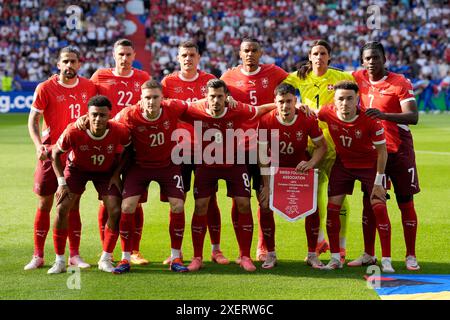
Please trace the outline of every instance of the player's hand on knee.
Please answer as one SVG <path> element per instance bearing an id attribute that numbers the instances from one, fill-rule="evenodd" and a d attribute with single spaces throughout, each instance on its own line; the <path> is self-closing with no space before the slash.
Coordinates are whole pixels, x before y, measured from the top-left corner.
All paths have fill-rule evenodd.
<path id="1" fill-rule="evenodd" d="M 41 145 L 37 148 L 36 152 L 37 154 L 37 158 L 42 161 L 49 159 L 49 153 L 47 147 L 45 145 Z"/>
<path id="2" fill-rule="evenodd" d="M 386 202 L 386 191 L 382 185 L 374 185 L 373 190 L 372 188 L 372 193 L 370 197 L 371 202 L 378 201 Z"/>
<path id="3" fill-rule="evenodd" d="M 119 175 L 113 174 L 109 182 L 108 189 L 109 191 L 113 185 L 116 186 L 119 191 L 122 192 L 122 182 Z"/>
<path id="4" fill-rule="evenodd" d="M 62 185 L 58 187 L 56 194 L 56 198 L 57 202 L 56 205 L 58 205 L 63 201 L 65 197 L 68 197 L 69 200 L 71 200 L 71 195 L 70 190 L 67 185 Z"/>

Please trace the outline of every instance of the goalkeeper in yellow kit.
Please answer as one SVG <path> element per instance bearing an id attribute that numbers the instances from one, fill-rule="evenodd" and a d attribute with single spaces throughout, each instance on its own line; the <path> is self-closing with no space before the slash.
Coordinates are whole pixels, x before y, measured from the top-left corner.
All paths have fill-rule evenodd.
<path id="1" fill-rule="evenodd" d="M 334 85 L 341 80 L 349 80 L 354 81 L 352 75 L 335 68 L 329 67 L 331 55 L 331 47 L 329 43 L 324 40 L 316 40 L 311 44 L 308 56 L 309 61 L 300 67 L 298 71 L 290 73 L 284 82 L 289 83 L 300 91 L 301 102 L 308 105 L 312 109 L 320 109 L 322 106 L 333 102 L 334 94 Z M 325 122 L 319 121 L 319 125 L 322 130 L 328 145 L 328 150 L 320 164 L 319 169 L 318 205 L 320 218 L 320 227 L 317 245 L 317 256 L 325 252 L 330 248 L 324 237 L 325 224 L 327 211 L 327 203 L 328 199 L 327 195 L 329 175 L 336 157 L 335 146 L 329 133 L 328 127 Z M 340 240 L 341 260 L 343 264 L 345 260 L 346 236 L 346 227 L 348 218 L 349 208 L 348 200 L 345 198 L 340 214 L 341 229 L 340 234 Z M 308 146 L 308 151 L 311 155 L 314 145 L 310 140 Z"/>

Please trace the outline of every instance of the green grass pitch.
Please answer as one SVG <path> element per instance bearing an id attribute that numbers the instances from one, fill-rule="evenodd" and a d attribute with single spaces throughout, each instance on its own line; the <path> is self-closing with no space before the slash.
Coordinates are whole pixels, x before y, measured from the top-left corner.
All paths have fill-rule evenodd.
<path id="1" fill-rule="evenodd" d="M 150 186 L 148 203 L 144 205 L 145 221 L 141 251 L 152 262 L 147 266 L 133 268 L 130 274 L 117 276 L 97 271 L 96 264 L 101 250 L 97 226 L 97 201 L 93 186 L 89 184 L 81 204 L 83 228 L 80 254 L 93 266 L 89 269 L 81 271 L 80 289 L 68 289 L 67 284 L 70 274 L 46 275 L 54 257 L 51 231 L 48 236 L 46 246 L 46 265 L 42 269 L 25 272 L 22 267 L 31 259 L 33 248 L 33 222 L 36 205 L 36 198 L 32 191 L 35 160 L 34 148 L 28 135 L 26 126 L 27 114 L 7 114 L 0 117 L 0 299 L 225 299 L 379 299 L 374 290 L 368 289 L 364 280 L 365 268 L 347 268 L 333 272 L 313 270 L 302 262 L 306 252 L 306 240 L 303 221 L 291 223 L 276 216 L 276 235 L 279 266 L 272 270 L 263 270 L 257 262 L 257 272 L 248 274 L 236 265 L 218 266 L 209 261 L 210 243 L 207 235 L 205 242 L 205 268 L 196 273 L 176 274 L 169 271 L 161 262 L 169 253 L 168 216 L 168 205 L 159 201 L 159 188 L 155 183 Z M 447 210 L 450 197 L 450 115 L 422 115 L 418 126 L 412 127 L 414 137 L 420 184 L 422 192 L 414 198 L 419 220 L 417 244 L 417 255 L 424 274 L 447 274 L 450 270 L 450 221 Z M 351 213 L 347 244 L 347 258 L 357 258 L 363 249 L 361 222 L 361 194 L 357 184 L 354 195 L 350 197 Z M 230 219 L 230 200 L 225 195 L 225 186 L 221 183 L 218 197 L 222 215 L 222 250 L 231 261 L 236 258 L 238 250 Z M 394 200 L 389 200 L 388 207 L 393 229 L 392 244 L 393 265 L 397 272 L 403 274 L 409 273 L 404 266 L 404 245 L 400 214 Z M 190 192 L 186 206 L 186 229 L 183 250 L 186 261 L 192 256 L 190 222 L 193 210 L 193 198 Z M 256 198 L 252 197 L 253 214 L 256 218 Z M 321 258 L 325 262 L 330 258 L 328 253 Z M 120 256 L 119 244 L 115 252 L 116 257 Z M 255 250 L 256 236 L 255 232 L 252 254 Z M 377 257 L 381 256 L 377 239 Z"/>

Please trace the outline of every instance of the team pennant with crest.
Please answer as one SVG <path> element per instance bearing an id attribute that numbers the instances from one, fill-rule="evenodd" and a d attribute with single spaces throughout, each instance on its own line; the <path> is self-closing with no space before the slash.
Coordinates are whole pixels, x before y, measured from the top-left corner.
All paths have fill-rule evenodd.
<path id="1" fill-rule="evenodd" d="M 317 210 L 318 169 L 312 169 L 305 173 L 297 173 L 294 168 L 288 168 L 284 167 L 276 168 L 272 167 L 270 181 L 270 208 L 275 212 L 287 220 L 292 222 L 304 218 L 313 213 Z"/>

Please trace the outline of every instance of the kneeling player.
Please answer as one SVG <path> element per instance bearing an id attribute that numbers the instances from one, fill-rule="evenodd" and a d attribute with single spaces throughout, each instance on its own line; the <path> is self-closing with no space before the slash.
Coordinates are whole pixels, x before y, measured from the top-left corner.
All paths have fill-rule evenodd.
<path id="1" fill-rule="evenodd" d="M 383 186 L 387 156 L 386 141 L 383 127 L 380 121 L 369 118 L 364 111 L 358 109 L 358 86 L 352 81 L 340 81 L 335 86 L 334 105 L 327 105 L 319 110 L 319 119 L 326 122 L 330 129 L 331 136 L 336 146 L 337 156 L 331 171 L 328 195 L 327 222 L 327 229 L 331 250 L 331 260 L 323 269 L 329 270 L 341 268 L 339 240 L 340 225 L 339 214 L 341 206 L 346 194 L 352 194 L 355 180 L 361 181 L 363 190 L 370 195 L 371 206 L 374 212 L 382 249 L 382 272 L 394 272 L 391 263 L 391 228 L 386 206 L 386 192 Z"/>
<path id="2" fill-rule="evenodd" d="M 112 106 L 109 100 L 103 96 L 93 96 L 88 103 L 88 110 L 89 128 L 85 131 L 78 130 L 73 124 L 69 125 L 59 139 L 57 144 L 52 153 L 54 170 L 58 180 L 57 201 L 57 213 L 54 224 L 54 243 L 56 255 L 56 261 L 48 273 L 53 274 L 65 272 L 66 268 L 64 256 L 68 229 L 68 215 L 71 208 L 85 190 L 85 185 L 89 180 L 93 181 L 96 189 L 106 206 L 110 214 L 107 223 L 106 236 L 103 246 L 104 251 L 99 262 L 99 269 L 108 272 L 113 270 L 111 258 L 118 236 L 118 222 L 120 215 L 120 181 L 112 179 L 112 174 L 116 157 L 116 150 L 120 145 L 127 146 L 131 141 L 130 133 L 124 125 L 109 121 Z M 61 154 L 71 150 L 64 172 L 60 158 Z"/>
<path id="3" fill-rule="evenodd" d="M 271 154 L 271 166 L 296 168 L 300 172 L 305 172 L 316 167 L 327 151 L 327 145 L 317 121 L 314 117 L 308 117 L 302 112 L 296 109 L 296 103 L 295 88 L 288 84 L 282 83 L 275 90 L 275 103 L 278 108 L 266 114 L 260 119 L 258 129 L 260 133 L 258 140 L 262 155 L 266 155 L 268 149 L 272 152 L 270 144 L 273 135 L 277 135 L 279 146 L 279 155 Z M 269 175 L 262 175 L 263 183 L 260 202 L 261 210 L 261 226 L 268 252 L 267 257 L 262 267 L 266 269 L 272 269 L 277 263 L 275 248 L 275 226 L 272 212 L 269 207 Z M 315 268 L 319 268 L 323 266 L 316 253 L 317 240 L 320 221 L 318 211 L 306 217 L 305 226 L 308 244 L 308 251 L 307 264 Z M 312 139 L 315 149 L 312 157 L 307 156 L 307 148 L 308 136 Z M 264 215 L 272 215 L 271 219 L 265 219 Z M 260 161 L 260 167 L 265 166 Z"/>

